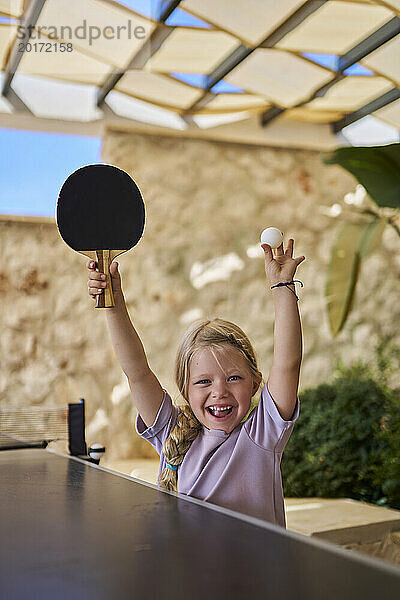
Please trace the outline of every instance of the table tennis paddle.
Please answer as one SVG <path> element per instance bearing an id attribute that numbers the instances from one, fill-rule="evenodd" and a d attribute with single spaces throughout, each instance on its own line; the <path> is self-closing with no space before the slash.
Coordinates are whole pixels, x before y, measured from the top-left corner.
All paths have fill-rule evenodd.
<path id="1" fill-rule="evenodd" d="M 115 257 L 127 251 L 137 244 L 143 233 L 145 221 L 145 208 L 141 193 L 134 181 L 126 172 L 114 166 L 105 164 L 91 164 L 78 169 L 67 178 L 60 191 L 57 206 L 56 219 L 59 233 L 68 246 L 95 261 L 100 272 L 107 274 L 107 285 L 104 289 L 104 293 L 97 296 L 96 308 L 106 308 L 115 306 L 111 277 L 109 270 L 110 264 Z"/>

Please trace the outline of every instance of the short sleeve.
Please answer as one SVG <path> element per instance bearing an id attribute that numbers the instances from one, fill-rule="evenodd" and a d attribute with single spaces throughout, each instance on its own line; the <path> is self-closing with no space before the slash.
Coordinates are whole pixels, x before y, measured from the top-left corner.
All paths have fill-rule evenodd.
<path id="1" fill-rule="evenodd" d="M 293 414 L 290 420 L 286 420 L 282 418 L 274 401 L 269 391 L 266 383 L 263 388 L 261 394 L 260 401 L 257 408 L 245 424 L 245 428 L 252 441 L 262 448 L 278 453 L 282 453 L 284 448 L 288 441 L 292 432 L 295 422 L 299 416 L 300 408 L 300 402 L 297 396 Z"/>
<path id="2" fill-rule="evenodd" d="M 160 456 L 161 456 L 163 446 L 170 432 L 176 424 L 179 409 L 173 405 L 172 401 L 167 391 L 165 389 L 163 399 L 156 417 L 155 421 L 151 427 L 147 427 L 139 413 L 138 414 L 136 419 L 135 428 L 138 435 L 147 440 L 155 449 Z"/>

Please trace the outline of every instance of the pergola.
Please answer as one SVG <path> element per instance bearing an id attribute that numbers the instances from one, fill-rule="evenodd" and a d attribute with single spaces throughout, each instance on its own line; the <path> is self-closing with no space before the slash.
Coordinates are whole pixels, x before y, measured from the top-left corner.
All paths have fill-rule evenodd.
<path id="1" fill-rule="evenodd" d="M 340 131 L 368 115 L 397 131 L 400 127 L 400 0 L 121 0 L 0 0 L 0 56 L 1 66 L 0 126 L 99 135 L 106 127 L 256 144 L 326 149 L 347 143 Z"/>

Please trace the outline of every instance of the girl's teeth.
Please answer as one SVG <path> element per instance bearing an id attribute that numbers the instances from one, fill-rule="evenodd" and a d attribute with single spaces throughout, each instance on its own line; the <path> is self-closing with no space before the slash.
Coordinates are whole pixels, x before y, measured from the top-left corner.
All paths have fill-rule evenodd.
<path id="1" fill-rule="evenodd" d="M 223 416 L 224 413 L 229 414 L 230 414 L 233 409 L 233 406 L 224 407 L 222 408 L 214 407 L 210 406 L 209 408 L 208 406 L 208 411 L 214 416 Z"/>

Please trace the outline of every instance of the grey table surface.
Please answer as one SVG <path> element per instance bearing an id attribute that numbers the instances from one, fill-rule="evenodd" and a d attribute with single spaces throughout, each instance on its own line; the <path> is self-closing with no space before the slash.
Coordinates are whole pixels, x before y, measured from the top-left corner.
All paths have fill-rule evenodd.
<path id="1" fill-rule="evenodd" d="M 224 599 L 343 600 L 400 598 L 400 570 L 396 567 L 272 525 L 174 494 L 166 493 L 150 485 L 67 456 L 38 448 L 0 452 L 0 600 L 73 600 L 134 599 Z"/>

